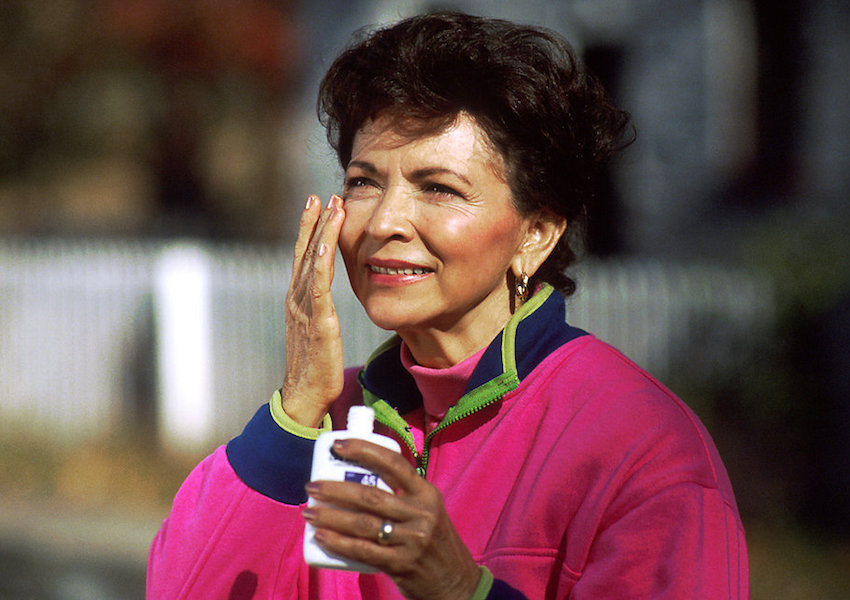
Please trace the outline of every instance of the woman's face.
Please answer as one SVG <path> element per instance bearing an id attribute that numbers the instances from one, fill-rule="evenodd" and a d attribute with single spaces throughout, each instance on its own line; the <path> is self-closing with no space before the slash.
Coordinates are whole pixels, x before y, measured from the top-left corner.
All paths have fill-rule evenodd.
<path id="1" fill-rule="evenodd" d="M 500 156 L 491 148 L 484 133 L 469 116 L 461 113 L 450 127 L 433 135 L 406 138 L 387 116 L 368 122 L 354 137 L 351 160 L 345 173 L 345 219 L 340 236 L 340 247 L 352 287 L 372 321 L 383 328 L 410 335 L 448 336 L 470 345 L 469 354 L 490 341 L 510 318 L 510 295 L 506 275 L 525 237 L 528 222 L 514 209 Z"/>

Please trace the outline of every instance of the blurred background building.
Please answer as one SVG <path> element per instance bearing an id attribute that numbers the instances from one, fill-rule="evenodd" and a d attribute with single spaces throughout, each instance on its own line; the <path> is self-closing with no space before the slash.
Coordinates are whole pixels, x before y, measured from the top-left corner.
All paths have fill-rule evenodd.
<path id="1" fill-rule="evenodd" d="M 358 28 L 429 10 L 449 8 L 543 25 L 561 31 L 634 119 L 638 140 L 610 167 L 604 192 L 590 217 L 587 258 L 579 273 L 580 292 L 569 304 L 569 320 L 616 344 L 672 386 L 705 420 L 727 463 L 750 536 L 754 598 L 846 598 L 850 589 L 850 288 L 850 107 L 850 5 L 842 0 L 525 0 L 406 1 L 372 0 L 5 0 L 0 5 L 0 566 L 0 598 L 140 598 L 145 548 L 180 480 L 199 455 L 232 436 L 278 384 L 284 359 L 281 301 L 287 285 L 291 242 L 306 195 L 338 192 L 342 176 L 315 116 L 315 92 L 325 69 Z M 346 361 L 356 365 L 384 335 L 366 321 L 342 276 L 335 291 L 346 328 Z M 54 581 L 30 575 L 51 560 Z"/>

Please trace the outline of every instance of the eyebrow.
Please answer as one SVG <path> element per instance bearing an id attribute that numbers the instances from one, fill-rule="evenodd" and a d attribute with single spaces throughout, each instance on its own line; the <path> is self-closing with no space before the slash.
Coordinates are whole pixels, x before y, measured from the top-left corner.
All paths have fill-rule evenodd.
<path id="1" fill-rule="evenodd" d="M 377 174 L 378 170 L 373 164 L 368 162 L 357 160 L 350 161 L 346 170 L 347 170 L 353 167 L 356 167 L 370 174 Z"/>
<path id="2" fill-rule="evenodd" d="M 442 167 L 428 167 L 416 170 L 411 175 L 411 179 L 417 181 L 428 178 L 435 175 L 442 174 L 447 174 L 456 177 L 467 185 L 471 185 L 471 183 L 465 175 L 451 169 Z"/>
<path id="3" fill-rule="evenodd" d="M 469 179 L 464 175 L 454 170 L 443 167 L 425 167 L 412 172 L 410 178 L 414 181 L 420 181 L 439 174 L 445 174 L 453 176 L 468 185 L 472 185 Z M 352 160 L 349 164 L 347 168 L 356 167 L 370 174 L 377 174 L 378 170 L 373 164 L 365 161 L 357 160 Z"/>

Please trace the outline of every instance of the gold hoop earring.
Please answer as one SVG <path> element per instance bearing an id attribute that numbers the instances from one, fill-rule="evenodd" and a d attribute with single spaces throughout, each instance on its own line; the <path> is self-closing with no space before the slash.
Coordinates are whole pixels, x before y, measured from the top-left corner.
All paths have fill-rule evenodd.
<path id="1" fill-rule="evenodd" d="M 529 295 L 529 286 L 528 288 L 529 278 L 527 273 L 523 271 L 517 281 L 515 285 L 516 296 L 520 301 L 524 302 L 528 299 Z"/>

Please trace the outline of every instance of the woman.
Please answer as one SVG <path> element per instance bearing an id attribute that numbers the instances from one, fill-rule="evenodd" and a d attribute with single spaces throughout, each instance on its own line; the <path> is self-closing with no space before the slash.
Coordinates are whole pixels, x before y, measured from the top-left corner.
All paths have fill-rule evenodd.
<path id="1" fill-rule="evenodd" d="M 500 598 L 746 598 L 747 567 L 743 533 L 729 481 L 710 438 L 695 416 L 670 392 L 612 348 L 564 322 L 564 296 L 575 288 L 563 269 L 576 259 L 570 244 L 586 210 L 600 163 L 621 146 L 628 119 L 608 102 L 597 82 L 581 70 L 567 44 L 549 32 L 450 12 L 412 18 L 375 33 L 343 53 L 331 67 L 320 89 L 320 107 L 345 174 L 344 197 L 333 196 L 324 210 L 315 196 L 308 200 L 300 225 L 287 304 L 287 364 L 283 387 L 235 439 L 206 459 L 188 478 L 152 547 L 148 576 L 149 598 L 398 598 L 437 599 Z M 321 430 L 344 426 L 348 407 L 362 402 L 375 408 L 379 432 L 396 438 L 404 449 L 401 456 L 363 441 L 348 440 L 333 447 L 338 456 L 374 469 L 395 493 L 352 483 L 308 482 L 313 441 Z M 372 322 L 396 333 L 361 369 L 343 370 L 340 328 L 330 293 L 335 248 L 339 246 L 351 284 Z M 300 551 L 305 520 L 315 525 L 317 541 L 327 550 L 379 568 L 377 576 L 306 567 Z M 307 494 L 323 504 L 306 508 Z"/>

